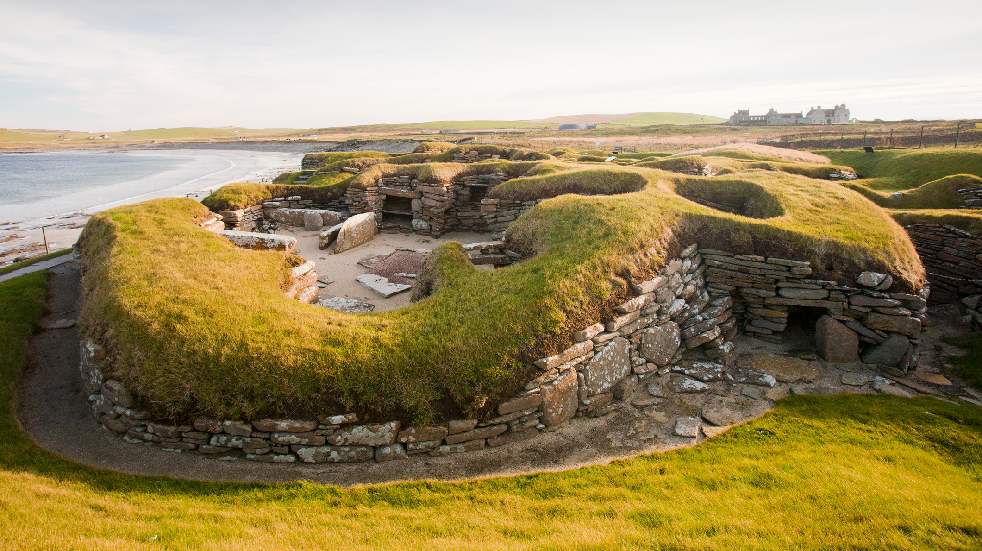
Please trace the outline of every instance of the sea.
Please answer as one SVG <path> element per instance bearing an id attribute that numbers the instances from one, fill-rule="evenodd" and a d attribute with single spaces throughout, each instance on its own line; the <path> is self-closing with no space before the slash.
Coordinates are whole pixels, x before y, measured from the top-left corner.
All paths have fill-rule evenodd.
<path id="1" fill-rule="evenodd" d="M 23 257 L 43 253 L 46 247 L 62 248 L 73 244 L 89 215 L 116 206 L 162 197 L 191 197 L 199 200 L 222 185 L 237 181 L 270 181 L 282 172 L 299 169 L 303 151 L 297 150 L 197 149 L 180 149 L 42 152 L 38 153 L 0 153 L 0 265 Z"/>

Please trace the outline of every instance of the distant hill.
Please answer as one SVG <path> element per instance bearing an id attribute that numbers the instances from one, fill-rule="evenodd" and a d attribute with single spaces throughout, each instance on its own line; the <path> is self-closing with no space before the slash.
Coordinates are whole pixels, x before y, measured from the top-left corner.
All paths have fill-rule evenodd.
<path id="1" fill-rule="evenodd" d="M 424 130 L 447 131 L 486 130 L 495 129 L 555 129 L 561 124 L 571 123 L 586 124 L 597 124 L 603 127 L 625 126 L 636 127 L 665 124 L 677 125 L 714 124 L 725 122 L 724 118 L 692 113 L 668 112 L 639 112 L 622 114 L 584 114 L 557 116 L 541 119 L 505 120 L 449 120 L 406 123 L 362 125 L 324 129 L 322 130 L 341 130 L 357 132 L 372 131 Z"/>

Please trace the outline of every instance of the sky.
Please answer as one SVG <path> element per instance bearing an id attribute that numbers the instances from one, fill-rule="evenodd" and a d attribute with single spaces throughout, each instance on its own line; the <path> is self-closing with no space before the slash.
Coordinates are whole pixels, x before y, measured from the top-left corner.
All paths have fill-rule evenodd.
<path id="1" fill-rule="evenodd" d="M 739 1 L 546 2 L 501 0 L 476 2 L 378 1 L 181 2 L 0 0 L 0 127 L 103 130 L 190 126 L 221 126 L 318 128 L 342 125 L 460 119 L 526 119 L 568 114 L 673 111 L 729 116 L 735 109 L 794 111 L 846 102 L 855 117 L 870 120 L 982 118 L 982 3 L 978 1 L 785 2 Z"/>

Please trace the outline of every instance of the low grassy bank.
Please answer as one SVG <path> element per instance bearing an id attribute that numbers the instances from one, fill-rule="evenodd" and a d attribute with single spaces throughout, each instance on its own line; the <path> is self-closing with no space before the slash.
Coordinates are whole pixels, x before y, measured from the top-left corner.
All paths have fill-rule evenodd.
<path id="1" fill-rule="evenodd" d="M 11 409 L 16 379 L 24 368 L 26 342 L 43 308 L 45 273 L 37 273 L 0 284 L 0 400 L 0 507 L 0 530 L 4 549 L 311 548 L 377 549 L 382 548 L 524 549 L 533 548 L 820 549 L 838 548 L 977 549 L 982 541 L 982 413 L 979 408 L 927 399 L 908 400 L 884 396 L 796 397 L 781 402 L 772 413 L 697 447 L 568 471 L 452 483 L 425 481 L 342 489 L 303 482 L 272 485 L 187 482 L 123 475 L 81 467 L 40 450 L 19 429 Z"/>

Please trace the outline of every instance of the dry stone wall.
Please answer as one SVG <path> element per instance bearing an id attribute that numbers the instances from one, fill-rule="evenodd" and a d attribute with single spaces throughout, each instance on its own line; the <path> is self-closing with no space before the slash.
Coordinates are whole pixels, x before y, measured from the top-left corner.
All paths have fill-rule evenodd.
<path id="1" fill-rule="evenodd" d="M 728 339 L 735 333 L 730 297 L 710 297 L 703 280 L 705 267 L 695 245 L 691 245 L 652 279 L 632 282 L 633 295 L 596 322 L 572 334 L 572 345 L 556 354 L 534 361 L 538 375 L 513 397 L 500 403 L 487 418 L 454 420 L 438 425 L 411 428 L 396 421 L 367 423 L 351 412 L 306 419 L 262 419 L 250 420 L 199 418 L 178 422 L 153 420 L 120 381 L 107 377 L 105 349 L 90 339 L 82 339 L 80 371 L 93 413 L 106 429 L 123 437 L 127 442 L 156 446 L 167 450 L 265 462 L 306 463 L 389 461 L 422 454 L 441 455 L 478 450 L 533 438 L 542 431 L 552 430 L 578 416 L 599 416 L 652 377 L 671 377 L 670 393 L 697 391 L 706 384 L 686 373 L 697 372 L 700 377 L 722 377 L 734 346 Z M 499 241 L 473 245 L 468 254 L 509 256 Z M 698 349 L 717 361 L 680 364 L 684 351 Z"/>
<path id="2" fill-rule="evenodd" d="M 864 271 L 853 285 L 809 278 L 813 271 L 809 261 L 780 259 L 751 255 L 737 255 L 717 250 L 703 249 L 701 253 L 707 266 L 706 279 L 710 295 L 716 297 L 730 297 L 734 304 L 734 311 L 743 331 L 765 339 L 777 339 L 787 326 L 792 308 L 813 308 L 837 323 L 823 322 L 815 326 L 820 355 L 830 361 L 856 361 L 861 351 L 863 361 L 906 372 L 916 359 L 916 349 L 927 310 L 928 288 L 916 294 L 889 291 L 894 282 L 890 275 Z M 845 349 L 853 338 L 848 335 L 854 335 L 856 349 Z"/>
<path id="3" fill-rule="evenodd" d="M 938 224 L 913 224 L 904 226 L 915 246 L 927 272 L 932 291 L 932 302 L 957 302 L 963 297 L 982 294 L 982 236 L 975 236 L 956 227 Z"/>

